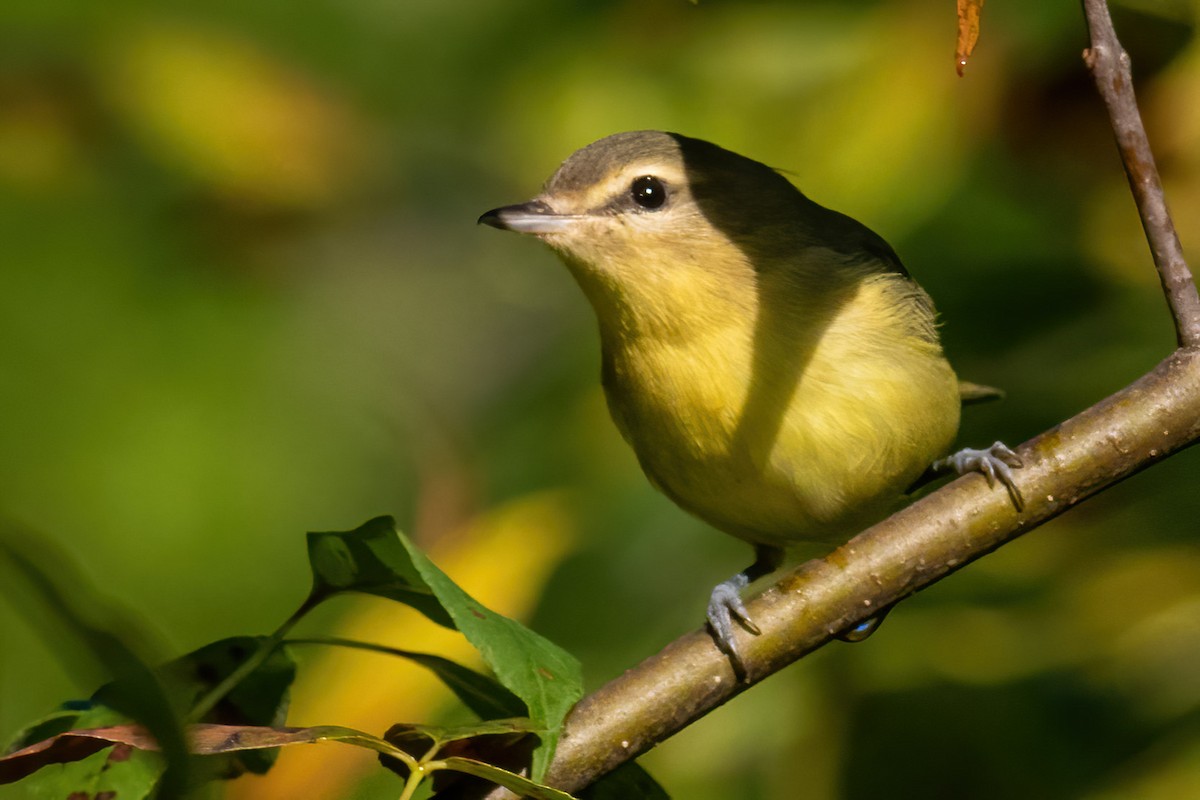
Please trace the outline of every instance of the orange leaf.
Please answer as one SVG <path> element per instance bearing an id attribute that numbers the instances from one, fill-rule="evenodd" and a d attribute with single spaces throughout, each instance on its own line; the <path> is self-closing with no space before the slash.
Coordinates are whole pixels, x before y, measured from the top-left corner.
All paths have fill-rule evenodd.
<path id="1" fill-rule="evenodd" d="M 973 51 L 979 36 L 980 28 L 980 17 L 984 0 L 957 0 L 958 32 L 956 50 L 956 70 L 959 76 L 963 75 L 967 61 Z"/>

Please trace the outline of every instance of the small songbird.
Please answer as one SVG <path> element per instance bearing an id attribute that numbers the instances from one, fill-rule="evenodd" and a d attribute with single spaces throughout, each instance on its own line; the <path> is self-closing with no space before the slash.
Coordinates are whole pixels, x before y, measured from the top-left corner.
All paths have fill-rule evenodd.
<path id="1" fill-rule="evenodd" d="M 885 515 L 928 470 L 982 471 L 992 485 L 997 475 L 1020 506 L 1010 468 L 1021 463 L 1002 443 L 944 458 L 957 434 L 962 398 L 980 391 L 960 384 L 940 347 L 932 302 L 882 238 L 854 219 L 812 202 L 774 169 L 708 142 L 666 132 L 638 131 L 609 135 L 569 156 L 533 201 L 487 211 L 478 222 L 538 237 L 558 253 L 583 290 L 598 318 L 602 357 L 602 380 L 610 413 L 652 484 L 689 513 L 755 546 L 755 563 L 713 589 L 706 616 L 717 643 L 740 669 L 733 619 L 755 634 L 739 590 L 778 567 L 788 544 L 805 541 L 837 544 Z"/>

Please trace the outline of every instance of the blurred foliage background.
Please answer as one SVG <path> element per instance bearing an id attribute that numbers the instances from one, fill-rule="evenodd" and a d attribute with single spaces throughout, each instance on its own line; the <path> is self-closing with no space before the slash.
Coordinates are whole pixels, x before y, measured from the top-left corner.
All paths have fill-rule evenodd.
<path id="1" fill-rule="evenodd" d="M 1102 108 L 1079 56 L 1087 41 L 1078 3 L 1012 0 L 987 5 L 979 48 L 962 80 L 954 75 L 954 4 L 946 0 L 857 2 L 737 0 L 328 0 L 183 3 L 4 0 L 0 23 L 0 509 L 60 543 L 105 597 L 131 613 L 165 659 L 223 636 L 271 631 L 305 595 L 304 531 L 350 528 L 379 513 L 394 513 L 454 578 L 496 609 L 519 616 L 581 658 L 593 687 L 700 622 L 710 586 L 746 564 L 750 551 L 684 515 L 648 486 L 605 413 L 591 310 L 552 255 L 534 242 L 474 226 L 481 211 L 528 198 L 573 149 L 619 129 L 660 128 L 709 139 L 782 169 L 813 199 L 859 218 L 888 238 L 940 306 L 946 348 L 964 377 L 1007 388 L 1007 401 L 968 413 L 963 443 L 1021 442 L 1132 381 L 1171 351 L 1173 334 Z M 831 646 L 754 689 L 648 755 L 643 761 L 676 798 L 1175 798 L 1200 795 L 1200 500 L 1197 452 L 1184 452 L 904 603 L 867 643 Z M 1200 49 L 1196 0 L 1132 0 L 1113 4 L 1185 249 L 1200 243 Z M 382 656 L 305 650 L 291 721 L 383 728 L 447 714 L 448 698 L 425 674 Z M 50 648 L 22 595 L 0 588 L 0 737 L 69 698 L 91 694 L 62 650 Z M 369 758 L 333 745 L 285 754 L 276 773 L 230 784 L 228 797 L 390 798 L 399 785 Z M 459 640 L 424 628 L 389 603 L 344 602 L 305 628 L 465 656 Z"/>

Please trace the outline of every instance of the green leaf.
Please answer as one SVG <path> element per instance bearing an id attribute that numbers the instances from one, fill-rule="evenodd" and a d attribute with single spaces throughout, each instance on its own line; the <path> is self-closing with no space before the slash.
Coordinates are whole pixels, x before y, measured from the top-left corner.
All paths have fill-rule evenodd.
<path id="1" fill-rule="evenodd" d="M 29 749 L 22 757 L 0 761 L 0 783 L 18 780 L 49 764 L 71 764 L 30 780 L 31 786 L 49 785 L 53 791 L 66 787 L 65 797 L 73 791 L 92 792 L 122 789 L 121 796 L 143 791 L 162 771 L 162 757 L 131 754 L 129 748 L 158 750 L 158 742 L 147 734 L 145 746 L 131 735 L 124 738 L 114 735 L 107 743 L 97 736 L 79 734 L 82 729 L 145 730 L 128 724 L 128 717 L 113 709 L 140 690 L 141 678 L 117 680 L 100 688 L 92 697 L 93 707 L 87 711 L 59 711 L 33 724 L 20 734 L 12 750 Z M 208 715 L 210 720 L 239 725 L 282 725 L 286 715 L 288 692 L 295 675 L 295 663 L 283 648 L 277 649 Z M 187 707 L 233 671 L 264 641 L 264 637 L 235 637 L 207 645 L 156 670 L 155 676 L 174 707 Z M 260 774 L 270 769 L 277 752 L 268 749 L 246 749 L 203 764 L 211 777 L 232 778 L 248 770 Z M 119 742 L 115 751 L 110 743 Z"/>
<path id="2" fill-rule="evenodd" d="M 64 662 L 74 665 L 100 666 L 122 687 L 109 697 L 112 707 L 146 725 L 162 743 L 166 769 L 161 771 L 161 790 L 164 796 L 182 795 L 190 782 L 189 773 L 190 765 L 179 719 L 170 697 L 147 661 L 129 641 L 132 637 L 117 632 L 137 629 L 131 619 L 95 592 L 69 556 L 56 550 L 49 540 L 0 520 L 0 572 L 11 571 L 11 578 L 0 577 L 8 587 L 17 582 L 19 588 L 25 588 L 28 601 L 47 615 L 53 624 L 68 634 L 73 647 L 64 647 Z"/>
<path id="3" fill-rule="evenodd" d="M 341 591 L 367 592 L 409 604 L 436 622 L 459 629 L 479 652 L 500 683 L 523 701 L 540 735 L 541 744 L 533 755 L 532 774 L 536 780 L 545 773 L 559 737 L 558 731 L 566 714 L 582 695 L 582 676 L 578 661 L 565 651 L 511 619 L 496 614 L 473 599 L 444 574 L 410 539 L 397 530 L 391 517 L 379 517 L 348 533 L 309 533 L 309 554 L 315 580 L 310 604 Z"/>
<path id="4" fill-rule="evenodd" d="M 139 800 L 149 796 L 163 775 L 165 764 L 161 754 L 146 752 L 136 744 L 109 737 L 79 736 L 73 730 L 53 736 L 0 759 L 0 784 L 24 780 L 23 788 L 32 796 L 60 799 L 73 796 L 92 797 L 105 792 L 113 792 L 115 797 Z M 125 722 L 123 715 L 109 708 L 97 707 L 78 715 L 75 724 L 87 730 Z M 154 741 L 139 727 L 124 725 L 120 729 L 141 731 L 145 741 Z"/>
<path id="5" fill-rule="evenodd" d="M 287 640 L 288 645 L 309 644 L 321 644 L 367 650 L 404 658 L 430 670 L 448 687 L 465 706 L 482 719 L 492 719 L 523 716 L 528 712 L 524 702 L 495 679 L 440 656 L 384 646 L 372 643 L 331 637 L 312 637 Z"/>
<path id="6" fill-rule="evenodd" d="M 635 762 L 628 762 L 595 782 L 580 793 L 580 800 L 628 800 L 633 797 L 639 800 L 671 800 L 665 790 L 645 769 Z"/>
<path id="7" fill-rule="evenodd" d="M 429 766 L 437 765 L 442 768 L 449 769 L 489 780 L 516 793 L 520 796 L 537 800 L 576 800 L 572 796 L 562 791 L 545 786 L 503 769 L 476 760 L 457 757 L 452 757 L 433 762 Z"/>
<path id="8" fill-rule="evenodd" d="M 7 745 L 3 749 L 4 753 L 14 752 L 33 744 L 50 738 L 73 728 L 77 727 L 76 722 L 84 711 L 76 709 L 60 709 L 30 723 L 15 733 Z"/>
<path id="9" fill-rule="evenodd" d="M 399 654 L 432 671 L 455 695 L 467 708 L 484 720 L 490 720 L 522 716 L 527 713 L 526 705 L 518 696 L 494 679 L 442 657 L 422 653 L 404 652 Z"/>
<path id="10" fill-rule="evenodd" d="M 447 743 L 485 736 L 505 736 L 528 733 L 543 733 L 534 726 L 532 721 L 526 718 L 486 720 L 476 724 L 450 727 L 421 725 L 404 723 L 394 725 L 384 736 L 385 740 L 402 748 L 407 752 L 412 752 L 405 744 L 411 741 L 419 742 L 426 749 L 433 747 L 439 748 Z"/>
<path id="11" fill-rule="evenodd" d="M 392 726 L 384 735 L 384 739 L 423 763 L 436 759 L 440 761 L 457 757 L 485 763 L 502 770 L 518 773 L 528 768 L 532 754 L 539 742 L 538 733 L 529 719 L 489 720 L 475 725 L 446 728 L 401 723 Z M 434 778 L 435 796 L 441 797 L 450 785 L 463 783 L 461 775 L 451 775 L 443 772 Z M 407 780 L 410 776 L 409 770 L 381 758 L 381 763 Z M 467 795 L 474 796 L 470 790 Z"/>
<path id="12" fill-rule="evenodd" d="M 203 719 L 226 724 L 279 725 L 286 719 L 290 686 L 295 679 L 296 665 L 286 648 L 277 647 Z M 156 671 L 177 704 L 187 709 L 227 678 L 267 641 L 269 637 L 238 636 L 213 642 L 167 663 Z M 109 697 L 124 687 L 120 681 L 105 685 L 94 693 L 92 701 L 112 707 Z"/>
<path id="13" fill-rule="evenodd" d="M 383 597 L 407 604 L 437 623 L 447 627 L 454 627 L 452 620 L 417 572 L 398 539 L 394 520 L 390 517 L 378 517 L 350 532 L 325 532 L 309 533 L 307 539 L 309 560 L 313 575 L 313 585 L 308 604 L 315 604 L 332 595 L 344 592 L 359 592 Z"/>
<path id="14" fill-rule="evenodd" d="M 227 724 L 281 725 L 286 721 L 291 687 L 296 675 L 296 664 L 286 647 L 278 647 L 214 709 L 210 720 Z M 269 638 L 244 636 L 228 638 L 208 645 L 187 655 L 174 664 L 172 668 L 187 670 L 196 677 L 198 692 L 207 692 L 237 669 L 246 658 Z"/>
<path id="15" fill-rule="evenodd" d="M 160 753 L 135 750 L 125 745 L 108 746 L 79 761 L 48 767 L 26 781 L 21 788 L 28 797 L 49 800 L 62 800 L 75 797 L 94 798 L 107 796 L 127 800 L 145 800 L 153 795 L 163 773 L 163 759 Z"/>
<path id="16" fill-rule="evenodd" d="M 281 726 L 286 722 L 291 686 L 296 676 L 296 664 L 285 647 L 275 647 L 265 659 L 204 717 L 203 721 L 234 725 Z M 172 662 L 165 668 L 168 674 L 185 684 L 188 696 L 186 707 L 191 707 L 242 665 L 248 657 L 265 644 L 269 637 L 255 637 L 244 636 L 224 639 L 205 646 Z M 253 750 L 229 756 L 227 764 L 216 771 L 221 777 L 232 778 L 247 770 L 258 775 L 266 773 L 276 760 L 278 750 Z"/>
<path id="17" fill-rule="evenodd" d="M 499 681 L 527 704 L 529 716 L 537 727 L 547 732 L 540 735 L 541 745 L 534 753 L 531 773 L 537 781 L 544 775 L 558 741 L 561 724 L 567 713 L 582 695 L 582 676 L 579 662 L 564 650 L 516 622 L 491 611 L 469 596 L 432 563 L 424 553 L 402 533 L 396 532 L 416 571 L 452 618 L 455 625 L 478 650 Z"/>

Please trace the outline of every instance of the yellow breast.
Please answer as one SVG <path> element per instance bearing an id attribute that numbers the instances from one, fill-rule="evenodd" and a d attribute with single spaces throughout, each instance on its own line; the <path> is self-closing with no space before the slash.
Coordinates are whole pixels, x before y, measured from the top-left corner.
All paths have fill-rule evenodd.
<path id="1" fill-rule="evenodd" d="M 727 319 L 711 316 L 690 335 L 657 336 L 644 330 L 604 337 L 605 389 L 612 415 L 651 480 L 682 507 L 720 529 L 751 542 L 779 545 L 801 540 L 836 541 L 883 514 L 932 461 L 948 451 L 959 424 L 957 381 L 932 332 L 931 307 L 919 287 L 899 275 L 877 273 L 805 302 L 762 285 L 752 314 L 725 309 Z M 773 306 L 771 297 L 789 298 Z"/>

